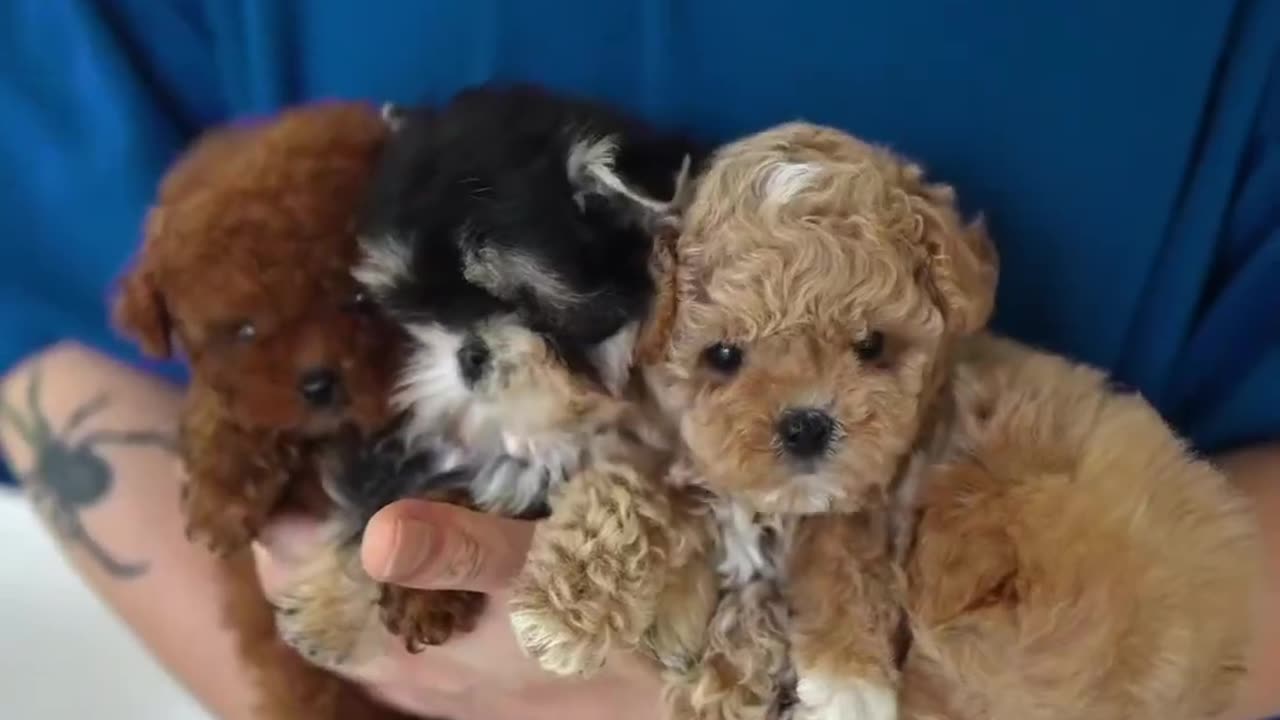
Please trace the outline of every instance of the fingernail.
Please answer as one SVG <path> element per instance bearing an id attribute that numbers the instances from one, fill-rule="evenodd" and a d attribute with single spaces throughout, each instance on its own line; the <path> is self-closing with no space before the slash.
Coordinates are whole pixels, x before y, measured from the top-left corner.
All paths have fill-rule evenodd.
<path id="1" fill-rule="evenodd" d="M 393 527 L 390 547 L 380 579 L 393 582 L 406 580 L 418 574 L 431 552 L 433 541 L 431 527 L 425 523 L 407 519 L 397 519 Z"/>

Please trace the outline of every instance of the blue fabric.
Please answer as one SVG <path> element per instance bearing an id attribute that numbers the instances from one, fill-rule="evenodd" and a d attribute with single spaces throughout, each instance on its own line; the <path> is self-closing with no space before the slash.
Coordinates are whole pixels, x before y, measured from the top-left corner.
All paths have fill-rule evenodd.
<path id="1" fill-rule="evenodd" d="M 138 242 L 140 220 L 162 169 L 201 127 L 309 99 L 344 97 L 405 101 L 441 101 L 465 85 L 490 79 L 531 80 L 617 102 L 652 119 L 721 140 L 795 117 L 834 124 L 912 155 L 957 187 L 968 207 L 986 212 L 1004 260 L 995 327 L 1014 336 L 1112 370 L 1117 379 L 1142 391 L 1206 452 L 1280 434 L 1280 312 L 1272 282 L 1280 257 L 1279 99 L 1280 4 L 1263 0 L 1151 0 L 1057 3 L 998 0 L 977 4 L 939 0 L 918 16 L 920 4 L 761 0 L 568 0 L 553 4 L 511 0 L 292 3 L 255 0 L 12 0 L 0 4 L 0 312 L 0 370 L 59 338 L 75 338 L 130 362 L 143 363 L 107 326 L 104 302 Z M 180 381 L 180 368 L 145 365 Z"/>

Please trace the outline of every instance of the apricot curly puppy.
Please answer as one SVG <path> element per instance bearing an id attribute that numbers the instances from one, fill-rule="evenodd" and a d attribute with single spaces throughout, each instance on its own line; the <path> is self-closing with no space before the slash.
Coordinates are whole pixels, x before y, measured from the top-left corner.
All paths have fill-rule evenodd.
<path id="1" fill-rule="evenodd" d="M 953 342 L 983 327 L 994 295 L 995 259 L 979 227 L 965 228 L 947 204 L 949 198 L 894 162 L 844 152 L 843 137 L 793 124 L 721 148 L 697 183 L 676 246 L 674 309 L 661 359 L 652 367 L 650 387 L 679 428 L 683 458 L 673 473 L 705 492 L 720 595 L 701 663 L 693 668 L 684 693 L 695 717 L 894 717 L 896 706 L 896 638 L 902 625 L 900 576 L 892 560 L 889 493 L 917 442 Z"/>
<path id="2" fill-rule="evenodd" d="M 181 353 L 190 366 L 192 379 L 182 419 L 182 449 L 189 479 L 183 494 L 189 535 L 227 559 L 230 613 L 247 659 L 259 672 L 268 698 L 261 714 L 265 718 L 397 717 L 376 707 L 353 687 L 305 663 L 277 638 L 277 621 L 327 624 L 325 607 L 311 607 L 275 619 L 258 586 L 246 548 L 272 513 L 284 508 L 330 514 L 334 499 L 321 487 L 350 450 L 336 439 L 350 433 L 367 438 L 391 421 L 387 403 L 400 358 L 401 334 L 359 293 L 350 273 L 358 252 L 352 224 L 387 131 L 376 111 L 363 105 L 332 103 L 288 111 L 276 117 L 211 131 L 177 162 L 162 183 L 147 220 L 141 257 L 124 281 L 115 308 L 116 323 L 153 356 Z M 399 615 L 429 616 L 421 601 L 387 591 L 388 620 L 405 627 L 408 642 L 439 637 L 455 626 L 465 627 L 478 609 L 476 596 L 438 593 L 430 605 L 437 628 L 409 622 Z M 358 532 L 321 552 L 343 567 L 357 550 Z M 336 571 L 324 580 L 341 584 L 344 576 Z"/>
<path id="3" fill-rule="evenodd" d="M 1243 677 L 1260 562 L 1252 514 L 1244 498 L 1210 464 L 1195 459 L 1141 396 L 1111 392 L 1102 372 L 998 338 L 977 337 L 963 347 L 950 386 L 950 451 L 937 458 L 917 501 L 921 516 L 914 549 L 906 564 L 914 640 L 904 668 L 904 715 L 925 720 L 994 720 L 1217 718 L 1231 706 Z"/>
<path id="4" fill-rule="evenodd" d="M 762 580 L 775 588 L 748 607 L 761 617 L 782 617 L 787 657 L 772 694 L 795 705 L 769 711 L 806 718 L 895 718 L 903 584 L 894 560 L 893 492 L 912 469 L 955 343 L 983 327 L 993 304 L 996 257 L 980 224 L 966 225 L 954 211 L 949 190 L 927 184 L 916 169 L 835 131 L 798 123 L 781 126 L 723 147 L 697 184 L 678 245 L 677 315 L 655 389 L 679 420 L 683 446 L 698 482 L 714 493 L 723 592 L 743 595 Z"/>
<path id="5" fill-rule="evenodd" d="M 639 488 L 659 497 L 678 479 L 707 490 L 721 599 L 709 626 L 702 660 L 676 689 L 675 716 L 841 718 L 1209 717 L 1233 689 L 1240 669 L 1254 569 L 1250 521 L 1225 480 L 1194 458 L 1141 399 L 1108 394 L 1097 372 L 1087 380 L 1063 361 L 1028 351 L 981 351 L 998 344 L 982 332 L 993 305 L 997 259 L 981 224 L 961 221 L 950 189 L 927 182 L 918 167 L 835 130 L 792 122 L 722 148 L 699 179 L 676 246 L 676 290 L 666 355 L 649 369 L 650 388 L 680 427 L 681 457 L 665 488 Z M 602 630 L 547 621 L 570 648 L 602 642 Z M 543 618 L 572 617 L 575 609 L 554 604 L 536 609 Z M 662 618 L 661 612 L 630 609 L 629 616 Z M 603 641 L 631 636 L 606 627 Z M 612 579 L 587 577 L 607 591 Z M 606 591 L 596 602 L 624 602 Z M 1106 541 L 1081 542 L 1095 532 Z"/>

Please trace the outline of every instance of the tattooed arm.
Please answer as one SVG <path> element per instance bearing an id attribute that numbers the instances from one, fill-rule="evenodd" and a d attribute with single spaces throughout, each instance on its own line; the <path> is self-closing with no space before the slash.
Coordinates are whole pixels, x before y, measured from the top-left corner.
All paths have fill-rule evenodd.
<path id="1" fill-rule="evenodd" d="M 180 468 L 172 444 L 181 396 L 175 389 L 76 346 L 58 346 L 33 359 L 2 379 L 0 433 L 6 458 L 71 563 L 89 585 L 136 633 L 165 667 L 175 674 L 220 719 L 247 718 L 254 699 L 248 671 L 240 664 L 230 633 L 222 626 L 218 566 L 209 554 L 185 540 L 179 505 Z M 77 637 L 47 638 L 74 653 Z"/>

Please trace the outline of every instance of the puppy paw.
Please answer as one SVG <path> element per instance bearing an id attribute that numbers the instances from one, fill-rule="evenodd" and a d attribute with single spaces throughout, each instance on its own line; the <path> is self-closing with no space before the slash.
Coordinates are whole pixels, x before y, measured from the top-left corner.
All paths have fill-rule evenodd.
<path id="1" fill-rule="evenodd" d="M 609 603 L 600 599 L 593 600 L 579 596 L 572 602 L 560 602 L 544 586 L 524 581 L 514 591 L 510 605 L 510 617 L 517 640 L 523 650 L 546 670 L 559 675 L 590 675 L 603 666 L 613 633 L 610 627 Z"/>
<path id="2" fill-rule="evenodd" d="M 665 529 L 671 525 L 671 512 L 663 497 L 646 490 L 630 466 L 600 466 L 578 475 L 564 489 L 548 521 L 538 526 L 521 576 L 517 581 L 510 607 L 512 624 L 522 648 L 548 671 L 563 675 L 589 674 L 600 668 L 610 647 L 637 647 L 644 632 L 652 626 L 659 594 L 667 578 Z"/>
<path id="3" fill-rule="evenodd" d="M 424 647 L 443 644 L 456 634 L 469 632 L 474 629 L 478 618 L 484 607 L 485 597 L 482 593 L 459 591 L 432 591 L 407 588 L 391 585 L 382 585 L 380 591 L 379 603 L 381 619 L 388 632 L 403 639 L 406 649 L 412 653 L 420 652 Z"/>
<path id="4" fill-rule="evenodd" d="M 386 637 L 378 620 L 378 585 L 365 577 L 359 576 L 349 570 L 350 564 L 343 553 L 330 550 L 318 555 L 304 566 L 293 583 L 275 601 L 276 631 L 284 642 L 313 664 L 332 669 L 357 665 L 377 653 Z"/>
<path id="5" fill-rule="evenodd" d="M 181 497 L 183 513 L 186 519 L 185 532 L 188 540 L 203 545 L 214 554 L 224 557 L 243 548 L 256 537 L 266 520 L 267 510 L 245 498 L 233 497 L 190 483 L 183 485 Z"/>
<path id="6" fill-rule="evenodd" d="M 793 720 L 898 720 L 898 699 L 895 691 L 888 687 L 865 679 L 853 678 L 838 681 L 820 677 L 810 676 L 800 678 L 796 690 L 798 704 L 794 707 Z"/>

